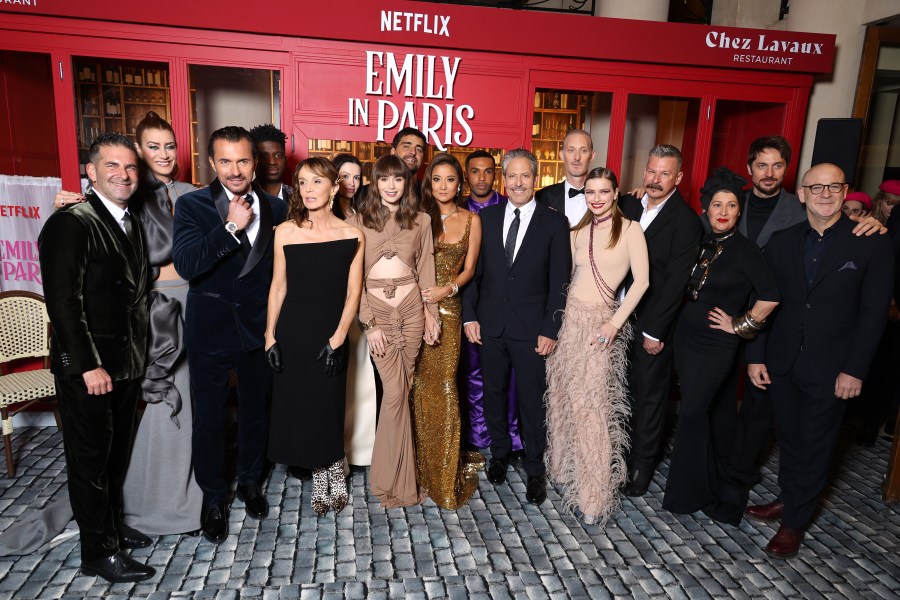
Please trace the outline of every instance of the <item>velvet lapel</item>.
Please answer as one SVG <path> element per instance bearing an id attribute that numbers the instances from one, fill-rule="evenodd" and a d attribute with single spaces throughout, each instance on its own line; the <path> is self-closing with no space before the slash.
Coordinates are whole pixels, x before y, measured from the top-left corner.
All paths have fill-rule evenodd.
<path id="1" fill-rule="evenodd" d="M 209 186 L 211 195 L 215 205 L 223 224 L 227 221 L 227 217 L 229 210 L 229 205 L 230 201 L 224 188 L 217 178 Z"/>
<path id="2" fill-rule="evenodd" d="M 265 193 L 261 188 L 254 184 L 253 190 L 259 203 L 259 212 L 260 222 L 256 239 L 248 256 L 244 266 L 238 276 L 240 278 L 246 275 L 253 270 L 265 254 L 274 235 L 273 226 L 274 221 L 270 204 Z"/>

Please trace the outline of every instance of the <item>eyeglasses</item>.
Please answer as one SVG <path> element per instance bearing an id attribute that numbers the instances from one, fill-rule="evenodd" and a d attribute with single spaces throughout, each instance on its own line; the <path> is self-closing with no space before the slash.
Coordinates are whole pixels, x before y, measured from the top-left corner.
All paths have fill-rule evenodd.
<path id="1" fill-rule="evenodd" d="M 708 241 L 701 245 L 697 261 L 691 272 L 687 286 L 687 295 L 690 300 L 695 301 L 699 298 L 700 292 L 704 286 L 708 277 L 710 266 L 722 253 L 724 249 L 723 245 L 714 241 Z"/>
<path id="2" fill-rule="evenodd" d="M 836 194 L 842 191 L 848 184 L 846 183 L 833 183 L 829 184 L 800 185 L 801 187 L 809 189 L 812 194 L 817 195 L 822 194 L 826 188 L 832 193 Z"/>

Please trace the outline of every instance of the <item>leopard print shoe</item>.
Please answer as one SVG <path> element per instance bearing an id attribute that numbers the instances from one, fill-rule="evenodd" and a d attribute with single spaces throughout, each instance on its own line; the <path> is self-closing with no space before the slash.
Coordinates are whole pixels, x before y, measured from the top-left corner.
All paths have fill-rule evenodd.
<path id="1" fill-rule="evenodd" d="M 318 516 L 322 516 L 326 514 L 329 508 L 329 498 L 328 494 L 329 480 L 329 474 L 328 469 L 323 468 L 313 470 L 312 479 L 313 487 L 312 500 L 311 504 L 313 509 Z"/>
<path id="2" fill-rule="evenodd" d="M 328 476 L 331 507 L 337 514 L 348 504 L 349 499 L 344 470 L 343 458 L 328 467 Z"/>

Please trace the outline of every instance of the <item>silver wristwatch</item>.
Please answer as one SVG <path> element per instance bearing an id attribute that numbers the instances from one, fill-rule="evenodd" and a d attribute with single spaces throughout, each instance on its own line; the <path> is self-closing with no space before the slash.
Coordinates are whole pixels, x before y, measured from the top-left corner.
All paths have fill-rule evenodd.
<path id="1" fill-rule="evenodd" d="M 225 224 L 225 229 L 230 233 L 233 235 L 237 234 L 239 229 L 236 223 L 229 221 L 228 220 Z"/>

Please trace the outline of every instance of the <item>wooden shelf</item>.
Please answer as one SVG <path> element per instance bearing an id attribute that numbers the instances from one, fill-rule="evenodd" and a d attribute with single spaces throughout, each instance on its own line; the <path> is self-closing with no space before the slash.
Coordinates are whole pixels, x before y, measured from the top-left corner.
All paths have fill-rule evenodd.
<path id="1" fill-rule="evenodd" d="M 534 126 L 531 147 L 532 151 L 538 159 L 538 174 L 536 184 L 536 190 L 561 181 L 565 176 L 563 162 L 559 157 L 562 150 L 562 144 L 568 131 L 572 129 L 584 129 L 590 97 L 588 95 L 566 90 L 540 90 L 535 93 L 533 121 Z M 551 153 L 554 158 L 547 158 Z"/>
<path id="2" fill-rule="evenodd" d="M 153 110 L 166 120 L 171 120 L 171 105 L 167 65 L 160 63 L 141 63 L 126 61 L 114 64 L 104 60 L 88 58 L 74 58 L 74 72 L 76 79 L 76 115 L 78 127 L 78 144 L 80 149 L 87 149 L 96 136 L 105 132 L 115 132 L 127 135 L 133 139 L 136 126 L 145 117 L 147 110 Z M 146 100 L 135 100 L 136 94 L 146 94 L 149 89 L 156 98 Z M 144 85 L 143 80 L 153 78 L 154 85 Z M 141 77 L 142 84 L 133 83 L 136 77 Z M 130 75 L 132 82 L 126 84 L 126 75 Z M 112 114 L 104 112 L 111 109 L 116 111 Z M 159 77 L 160 85 L 154 83 Z"/>

